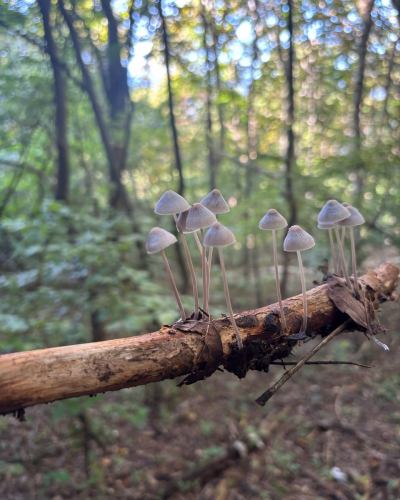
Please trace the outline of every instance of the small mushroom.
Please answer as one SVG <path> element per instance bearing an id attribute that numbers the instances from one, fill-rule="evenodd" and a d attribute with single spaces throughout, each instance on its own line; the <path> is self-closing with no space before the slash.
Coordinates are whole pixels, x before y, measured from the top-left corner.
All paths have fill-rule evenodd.
<path id="1" fill-rule="evenodd" d="M 220 190 L 214 189 L 199 201 L 201 204 L 207 208 L 216 215 L 228 213 L 230 209 L 229 205 L 224 198 Z M 209 295 L 210 281 L 212 261 L 213 247 L 209 247 L 209 252 L 207 258 L 208 265 L 207 280 L 207 294 L 203 303 L 203 308 L 208 314 L 208 299 Z"/>
<path id="2" fill-rule="evenodd" d="M 295 252 L 297 253 L 303 297 L 303 320 L 301 329 L 299 333 L 291 336 L 293 339 L 300 340 L 304 339 L 307 327 L 307 323 L 308 309 L 306 292 L 305 277 L 302 261 L 301 252 L 313 248 L 315 244 L 314 238 L 307 232 L 298 225 L 295 225 L 290 227 L 284 241 L 284 250 L 287 252 Z"/>
<path id="3" fill-rule="evenodd" d="M 329 200 L 323 207 L 319 213 L 318 218 L 318 224 L 332 224 L 334 229 L 338 247 L 339 251 L 339 255 L 338 262 L 340 261 L 344 276 L 348 287 L 351 288 L 351 284 L 347 270 L 346 261 L 343 247 L 340 236 L 338 227 L 338 223 L 342 220 L 347 218 L 350 214 L 346 207 L 345 207 L 336 200 Z M 339 263 L 338 266 L 339 269 Z"/>
<path id="4" fill-rule="evenodd" d="M 168 278 L 176 300 L 180 313 L 182 321 L 186 321 L 186 315 L 184 309 L 176 284 L 168 259 L 165 252 L 166 248 L 177 242 L 176 237 L 171 233 L 159 227 L 153 227 L 149 233 L 146 242 L 146 250 L 148 254 L 153 254 L 160 253 L 163 259 L 166 273 Z"/>
<path id="5" fill-rule="evenodd" d="M 166 190 L 157 202 L 154 210 L 156 214 L 161 215 L 167 215 L 178 214 L 186 211 L 191 207 L 187 200 L 173 190 Z"/>
<path id="6" fill-rule="evenodd" d="M 278 266 L 277 250 L 276 231 L 284 228 L 288 225 L 286 220 L 278 211 L 274 209 L 267 210 L 267 212 L 259 222 L 259 228 L 262 230 L 269 230 L 272 232 L 273 254 L 275 273 L 275 279 L 276 289 L 280 312 L 281 320 L 283 331 L 287 331 L 287 326 L 282 304 L 282 299 L 280 285 Z"/>
<path id="7" fill-rule="evenodd" d="M 351 256 L 352 270 L 354 281 L 355 291 L 358 296 L 359 294 L 359 284 L 358 282 L 357 271 L 356 254 L 354 232 L 354 227 L 361 225 L 365 223 L 365 219 L 364 218 L 357 208 L 347 204 L 346 209 L 350 212 L 350 216 L 343 220 L 338 223 L 344 229 L 349 228 L 350 239 L 351 247 Z"/>
<path id="8" fill-rule="evenodd" d="M 231 210 L 228 204 L 221 193 L 219 189 L 214 189 L 209 192 L 206 196 L 201 199 L 200 203 L 211 211 L 215 214 L 222 214 L 227 213 Z"/>
<path id="9" fill-rule="evenodd" d="M 156 214 L 163 215 L 173 215 L 177 227 L 179 239 L 184 249 L 184 254 L 191 279 L 195 312 L 195 316 L 197 319 L 199 312 L 199 307 L 198 286 L 195 271 L 189 247 L 185 236 L 180 228 L 178 221 L 178 214 L 186 214 L 190 208 L 190 205 L 187 200 L 177 193 L 171 190 L 167 190 L 160 198 L 156 204 L 154 210 Z"/>
<path id="10" fill-rule="evenodd" d="M 232 231 L 217 221 L 207 230 L 202 244 L 207 247 L 217 247 L 218 249 L 219 258 L 224 289 L 224 293 L 228 311 L 230 320 L 235 333 L 238 348 L 242 350 L 243 345 L 239 330 L 235 321 L 232 307 L 230 297 L 223 254 L 223 248 L 230 245 L 234 244 L 236 241 L 235 237 Z"/>
<path id="11" fill-rule="evenodd" d="M 185 232 L 193 233 L 196 235 L 197 230 L 203 231 L 204 229 L 209 227 L 216 222 L 216 215 L 200 203 L 194 203 L 187 213 L 185 224 Z M 208 303 L 207 297 L 208 287 L 208 268 L 206 254 L 206 250 L 203 244 L 201 244 L 201 258 L 202 272 L 203 294 L 203 302 L 206 306 Z M 206 309 L 205 313 L 209 313 Z"/>

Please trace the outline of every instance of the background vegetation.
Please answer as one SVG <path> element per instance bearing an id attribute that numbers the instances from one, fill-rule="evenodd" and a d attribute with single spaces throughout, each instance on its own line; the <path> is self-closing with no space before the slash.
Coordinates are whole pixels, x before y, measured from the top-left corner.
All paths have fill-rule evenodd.
<path id="1" fill-rule="evenodd" d="M 257 230 L 257 222 L 272 205 L 286 216 L 290 224 L 299 223 L 316 236 L 317 247 L 307 254 L 308 284 L 319 278 L 328 254 L 326 235 L 315 228 L 316 213 L 328 197 L 353 202 L 364 214 L 368 223 L 361 229 L 358 248 L 364 268 L 388 257 L 398 262 L 400 179 L 400 5 L 398 0 L 245 1 L 47 0 L 0 0 L 0 353 L 125 336 L 151 330 L 176 318 L 175 306 L 162 277 L 160 260 L 147 257 L 142 247 L 147 232 L 155 223 L 171 230 L 171 221 L 153 215 L 153 204 L 165 189 L 175 189 L 194 203 L 211 188 L 219 186 L 233 210 L 222 219 L 237 234 L 238 244 L 226 254 L 236 310 L 275 301 L 268 237 Z M 240 384 L 225 376 L 182 391 L 167 383 L 92 399 L 80 399 L 34 410 L 24 426 L 7 418 L 0 422 L 0 490 L 2 498 L 99 497 L 139 498 L 159 494 L 173 474 L 218 455 L 237 437 L 270 439 L 264 412 L 254 408 L 250 395 L 266 384 L 257 374 Z M 317 385 L 312 385 L 322 372 L 307 368 L 307 376 L 272 405 L 271 416 L 283 423 L 267 456 L 262 450 L 244 465 L 235 466 L 209 482 L 184 481 L 185 499 L 202 491 L 205 498 L 291 498 L 293 478 L 296 499 L 308 494 L 371 498 L 398 496 L 400 472 L 388 441 L 398 442 L 398 381 L 394 356 L 385 370 L 368 381 L 355 377 L 349 390 L 333 386 L 332 375 L 345 382 L 352 377 L 348 369 L 328 369 Z M 360 455 L 347 460 L 337 449 L 347 437 L 331 429 L 317 431 L 333 410 L 342 407 L 358 430 L 350 439 Z M 281 255 L 283 288 L 286 296 L 299 289 L 287 255 Z M 337 355 L 363 358 L 371 347 L 339 341 Z M 183 291 L 190 291 L 180 252 L 170 249 L 173 265 Z M 221 282 L 213 281 L 213 311 L 218 315 L 223 309 Z M 337 492 L 330 471 L 339 461 L 347 473 Z M 387 415 L 382 422 L 369 423 L 365 407 L 375 405 Z M 356 392 L 356 402 L 348 406 L 341 401 Z M 301 409 L 293 421 L 290 416 L 292 404 Z M 394 307 L 387 315 L 399 319 Z M 307 402 L 298 400 L 300 390 Z M 190 435 L 194 446 L 186 447 Z"/>

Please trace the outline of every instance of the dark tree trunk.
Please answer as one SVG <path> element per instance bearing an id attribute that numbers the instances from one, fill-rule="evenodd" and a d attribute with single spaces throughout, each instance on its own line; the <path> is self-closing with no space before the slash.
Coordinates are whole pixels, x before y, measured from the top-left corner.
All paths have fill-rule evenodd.
<path id="1" fill-rule="evenodd" d="M 363 176 L 364 178 L 364 163 L 361 157 L 362 144 L 361 123 L 361 110 L 364 92 L 364 84 L 367 49 L 369 37 L 372 26 L 372 19 L 371 14 L 374 4 L 374 0 L 366 0 L 360 3 L 360 13 L 363 20 L 363 24 L 362 31 L 358 46 L 358 66 L 355 78 L 354 97 L 353 120 L 354 149 L 356 165 L 355 169 L 356 177 L 355 203 L 360 206 L 362 199 L 362 193 L 364 185 Z"/>
<path id="2" fill-rule="evenodd" d="M 287 106 L 286 129 L 287 142 L 285 160 L 285 195 L 289 210 L 288 221 L 289 226 L 296 224 L 297 218 L 297 206 L 296 199 L 294 194 L 293 179 L 296 158 L 295 157 L 295 137 L 294 133 L 295 109 L 294 77 L 293 73 L 295 54 L 294 44 L 293 11 L 293 4 L 292 0 L 288 0 L 287 4 L 289 9 L 288 11 L 287 28 L 289 35 L 289 43 L 287 59 L 285 67 L 286 84 L 287 92 Z M 284 268 L 282 280 L 282 295 L 286 294 L 289 273 L 290 253 L 284 252 Z"/>
<path id="3" fill-rule="evenodd" d="M 62 72 L 57 55 L 57 47 L 53 36 L 51 24 L 51 0 L 38 0 L 38 3 L 42 17 L 45 45 L 46 51 L 49 57 L 53 74 L 55 110 L 55 126 L 57 159 L 57 171 L 55 195 L 55 199 L 67 202 L 69 191 L 69 176 L 70 172 L 68 142 L 67 141 L 67 116 L 66 87 Z"/>
<path id="4" fill-rule="evenodd" d="M 212 106 L 212 65 L 213 65 L 210 46 L 207 39 L 209 32 L 209 22 L 208 22 L 206 9 L 202 1 L 201 4 L 201 15 L 203 26 L 203 46 L 205 53 L 206 81 L 206 142 L 208 154 L 209 184 L 209 190 L 216 188 L 217 182 L 217 176 L 218 162 L 217 162 L 214 148 L 213 131 Z"/>
<path id="5" fill-rule="evenodd" d="M 179 143 L 179 138 L 176 123 L 174 103 L 174 97 L 172 85 L 170 66 L 170 50 L 168 30 L 165 18 L 162 9 L 162 0 L 158 0 L 157 5 L 161 21 L 164 58 L 167 76 L 168 97 L 169 115 L 173 143 L 173 147 L 175 159 L 175 165 L 178 172 L 179 179 L 178 190 L 179 194 L 184 195 L 185 186 L 181 153 Z"/>
<path id="6" fill-rule="evenodd" d="M 83 60 L 81 42 L 73 20 L 73 12 L 66 8 L 63 0 L 58 0 L 58 5 L 69 30 L 76 59 L 82 74 L 84 89 L 87 94 L 92 107 L 99 133 L 105 150 L 109 173 L 110 183 L 110 207 L 118 209 L 122 209 L 131 216 L 133 209 L 121 179 L 121 174 L 126 165 L 129 138 L 131 123 L 132 111 L 126 79 L 126 69 L 122 67 L 120 60 L 120 54 L 116 28 L 116 22 L 106 1 L 103 6 L 108 23 L 109 36 L 108 49 L 108 72 L 101 72 L 101 76 L 108 79 L 104 83 L 104 87 L 109 89 L 106 96 L 109 107 L 109 121 L 105 117 L 98 98 L 93 80 L 87 66 Z M 124 112 L 124 104 L 125 102 L 126 109 Z"/>

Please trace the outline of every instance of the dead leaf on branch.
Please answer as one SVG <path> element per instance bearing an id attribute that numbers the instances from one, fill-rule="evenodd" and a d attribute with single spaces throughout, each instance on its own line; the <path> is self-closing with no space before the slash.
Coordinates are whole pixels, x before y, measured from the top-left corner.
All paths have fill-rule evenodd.
<path id="1" fill-rule="evenodd" d="M 369 323 L 365 306 L 361 301 L 354 297 L 352 293 L 346 285 L 340 280 L 332 276 L 328 281 L 328 295 L 338 309 L 349 316 L 355 323 L 368 330 L 368 325 Z"/>

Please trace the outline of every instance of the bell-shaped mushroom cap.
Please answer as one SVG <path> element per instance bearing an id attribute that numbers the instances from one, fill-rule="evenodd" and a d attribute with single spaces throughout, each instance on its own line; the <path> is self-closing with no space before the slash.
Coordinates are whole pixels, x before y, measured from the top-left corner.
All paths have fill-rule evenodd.
<path id="1" fill-rule="evenodd" d="M 336 224 L 340 221 L 350 216 L 349 210 L 336 200 L 329 200 L 323 207 L 320 212 L 318 216 L 318 223 L 322 223 L 327 224 L 327 223 Z"/>
<path id="2" fill-rule="evenodd" d="M 187 201 L 187 200 L 173 190 L 165 191 L 156 204 L 154 210 L 156 214 L 163 215 L 168 215 L 177 214 L 187 210 L 191 207 Z"/>
<path id="3" fill-rule="evenodd" d="M 163 250 L 173 244 L 177 241 L 176 237 L 171 233 L 159 227 L 155 227 L 150 230 L 146 242 L 146 250 L 148 254 L 154 254 L 159 252 Z"/>
<path id="4" fill-rule="evenodd" d="M 236 239 L 233 233 L 230 229 L 218 222 L 216 222 L 208 229 L 203 240 L 204 246 L 213 247 L 223 247 L 231 245 L 235 243 Z"/>
<path id="5" fill-rule="evenodd" d="M 228 204 L 221 193 L 219 189 L 214 189 L 209 192 L 206 196 L 201 199 L 200 203 L 211 211 L 215 214 L 221 214 L 229 212 L 230 208 Z"/>
<path id="6" fill-rule="evenodd" d="M 340 225 L 349 227 L 353 227 L 364 224 L 365 223 L 365 219 L 364 218 L 357 208 L 353 207 L 353 206 L 348 204 L 346 208 L 350 212 L 350 216 L 343 220 L 339 222 Z"/>
<path id="7" fill-rule="evenodd" d="M 195 203 L 189 210 L 187 214 L 184 232 L 193 232 L 210 226 L 216 222 L 216 218 L 214 213 L 200 203 Z"/>
<path id="8" fill-rule="evenodd" d="M 302 251 L 310 249 L 315 246 L 315 242 L 313 237 L 298 225 L 295 225 L 290 227 L 284 241 L 284 250 L 288 252 L 293 252 Z"/>
<path id="9" fill-rule="evenodd" d="M 288 225 L 286 219 L 275 209 L 269 209 L 260 221 L 259 224 L 259 228 L 263 230 L 277 230 L 285 228 Z"/>

